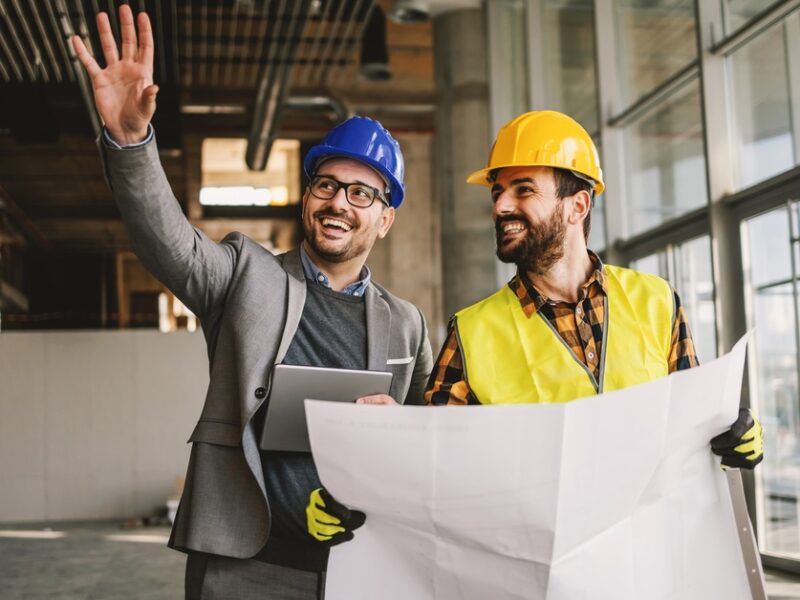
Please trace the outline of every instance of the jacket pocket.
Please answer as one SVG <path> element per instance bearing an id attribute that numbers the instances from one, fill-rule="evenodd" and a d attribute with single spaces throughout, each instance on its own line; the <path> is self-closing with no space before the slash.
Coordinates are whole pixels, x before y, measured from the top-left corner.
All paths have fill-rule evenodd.
<path id="1" fill-rule="evenodd" d="M 187 442 L 202 442 L 234 447 L 241 446 L 242 441 L 240 428 L 238 424 L 229 422 L 212 420 L 200 419 Z"/>

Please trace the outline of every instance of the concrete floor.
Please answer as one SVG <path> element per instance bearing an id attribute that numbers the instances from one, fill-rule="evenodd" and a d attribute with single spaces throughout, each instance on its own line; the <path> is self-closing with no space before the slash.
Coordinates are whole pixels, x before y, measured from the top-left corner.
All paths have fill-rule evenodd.
<path id="1" fill-rule="evenodd" d="M 182 598 L 185 555 L 165 547 L 170 531 L 165 527 L 123 529 L 116 523 L 86 523 L 52 524 L 50 531 L 29 525 L 0 526 L 0 598 L 7 600 L 59 599 L 126 600 L 130 599 L 173 600 Z"/>
<path id="2" fill-rule="evenodd" d="M 166 527 L 121 528 L 117 523 L 92 522 L 43 525 L 0 525 L 0 599 L 5 600 L 71 599 L 112 600 L 144 599 L 151 600 L 178 600 L 183 597 L 184 555 L 166 548 L 169 531 Z M 766 575 L 769 600 L 800 600 L 800 577 L 771 572 Z"/>

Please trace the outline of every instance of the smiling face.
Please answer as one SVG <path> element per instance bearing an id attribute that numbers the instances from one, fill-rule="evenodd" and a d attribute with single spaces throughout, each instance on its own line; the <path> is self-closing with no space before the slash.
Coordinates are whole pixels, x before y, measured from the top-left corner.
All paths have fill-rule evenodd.
<path id="1" fill-rule="evenodd" d="M 376 239 L 385 237 L 394 219 L 394 209 L 387 206 L 377 198 L 369 208 L 358 208 L 348 203 L 344 189 L 339 189 L 333 198 L 328 200 L 316 198 L 307 187 L 303 197 L 303 212 L 302 219 L 305 238 L 310 248 L 318 259 L 332 263 L 341 263 L 356 259 L 365 260 Z M 358 161 L 345 158 L 332 158 L 322 163 L 314 175 L 330 177 L 342 183 L 360 183 L 383 191 L 387 185 L 373 169 Z"/>
<path id="2" fill-rule="evenodd" d="M 567 214 L 568 202 L 558 197 L 556 184 L 552 169 L 545 167 L 513 167 L 500 170 L 492 187 L 493 217 L 496 231 L 497 255 L 501 261 L 515 263 L 521 270 L 544 275 L 564 254 L 569 220 Z"/>

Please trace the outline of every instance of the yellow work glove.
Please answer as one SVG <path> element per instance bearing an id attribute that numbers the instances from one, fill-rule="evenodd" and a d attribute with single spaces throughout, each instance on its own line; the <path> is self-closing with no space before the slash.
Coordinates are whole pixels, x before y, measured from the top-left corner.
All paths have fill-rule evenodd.
<path id="1" fill-rule="evenodd" d="M 365 513 L 355 510 L 351 510 L 339 503 L 323 488 L 318 488 L 311 492 L 306 510 L 307 522 L 307 528 L 310 535 L 320 542 L 330 546 L 351 540 L 354 536 L 353 531 L 364 524 L 366 517 Z"/>
<path id="2" fill-rule="evenodd" d="M 742 408 L 739 412 L 738 419 L 729 430 L 715 437 L 711 441 L 712 452 L 722 457 L 722 466 L 736 468 L 753 469 L 763 458 L 763 430 L 761 425 L 750 410 Z"/>

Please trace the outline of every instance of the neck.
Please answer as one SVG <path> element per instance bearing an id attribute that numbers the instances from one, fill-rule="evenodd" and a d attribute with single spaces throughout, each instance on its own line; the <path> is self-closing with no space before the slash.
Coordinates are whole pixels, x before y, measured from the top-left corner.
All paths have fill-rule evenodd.
<path id="1" fill-rule="evenodd" d="M 529 279 L 543 295 L 552 300 L 576 303 L 580 297 L 580 288 L 590 277 L 595 268 L 594 264 L 589 256 L 584 239 L 582 238 L 566 244 L 564 256 L 560 259 L 544 274 L 538 274 L 528 271 L 527 275 Z"/>
<path id="2" fill-rule="evenodd" d="M 349 285 L 358 281 L 360 277 L 365 261 L 365 256 L 359 256 L 343 262 L 334 262 L 326 260 L 318 255 L 310 245 L 305 241 L 303 241 L 303 247 L 306 253 L 320 271 L 328 278 L 331 288 L 335 291 L 340 292 Z"/>

